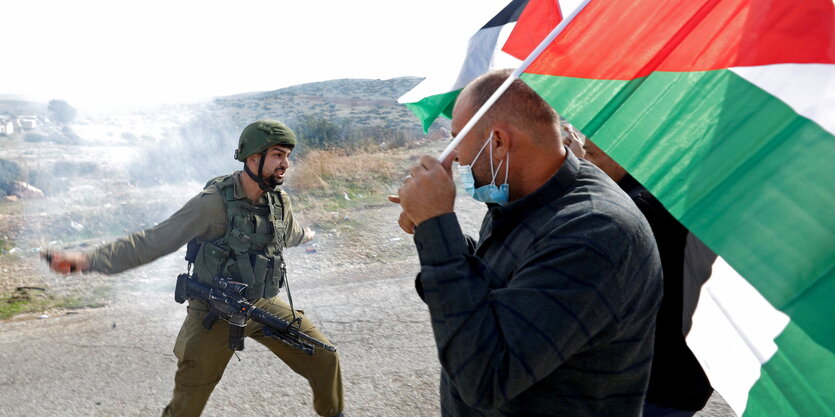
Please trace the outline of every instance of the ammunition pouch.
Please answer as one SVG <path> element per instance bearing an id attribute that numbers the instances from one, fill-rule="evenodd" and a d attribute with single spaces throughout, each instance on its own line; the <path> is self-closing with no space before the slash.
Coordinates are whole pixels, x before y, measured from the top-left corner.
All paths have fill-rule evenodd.
<path id="1" fill-rule="evenodd" d="M 247 285 L 244 297 L 252 301 L 262 298 L 272 298 L 284 286 L 285 274 L 282 252 L 286 232 L 284 228 L 284 204 L 280 193 L 268 192 L 268 206 L 251 204 L 248 200 L 235 198 L 233 176 L 217 177 L 208 183 L 207 187 L 215 187 L 225 203 L 227 215 L 227 228 L 225 236 L 210 241 L 195 238 L 187 244 L 186 260 L 195 266 L 193 276 L 201 283 L 211 286 L 215 276 L 225 276 Z"/>

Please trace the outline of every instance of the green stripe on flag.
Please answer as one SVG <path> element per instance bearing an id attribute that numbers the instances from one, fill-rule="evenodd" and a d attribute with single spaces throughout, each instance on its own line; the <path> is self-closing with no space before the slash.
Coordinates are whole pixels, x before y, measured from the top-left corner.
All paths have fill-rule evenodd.
<path id="1" fill-rule="evenodd" d="M 769 361 L 763 365 L 761 376 L 750 391 L 745 411 L 741 417 L 768 417 L 775 416 L 786 417 L 831 416 L 835 415 L 835 379 L 828 370 L 835 369 L 835 354 L 818 345 L 806 334 L 792 322 L 775 340 L 778 350 Z"/>
<path id="2" fill-rule="evenodd" d="M 530 74 L 524 73 L 520 77 L 575 127 L 590 138 L 612 115 L 618 107 L 640 84 L 643 79 L 630 81 L 586 79 Z"/>
<path id="3" fill-rule="evenodd" d="M 835 159 L 835 137 L 815 123 L 798 115 L 784 103 L 728 70 L 679 73 L 657 72 L 647 77 L 630 81 L 610 81 L 525 74 L 521 77 L 575 126 L 590 137 L 658 197 L 670 211 L 744 277 L 774 306 L 785 313 L 814 340 L 831 351 L 835 351 L 835 335 L 832 331 L 831 318 L 835 316 L 832 288 L 835 284 L 835 217 L 829 214 L 835 205 L 830 178 L 826 178 Z"/>
<path id="4" fill-rule="evenodd" d="M 456 99 L 461 90 L 457 90 L 451 92 L 430 96 L 424 98 L 417 102 L 411 103 L 404 103 L 404 105 L 414 113 L 422 121 L 424 132 L 428 132 L 429 128 L 439 115 L 451 119 L 454 105 Z"/>

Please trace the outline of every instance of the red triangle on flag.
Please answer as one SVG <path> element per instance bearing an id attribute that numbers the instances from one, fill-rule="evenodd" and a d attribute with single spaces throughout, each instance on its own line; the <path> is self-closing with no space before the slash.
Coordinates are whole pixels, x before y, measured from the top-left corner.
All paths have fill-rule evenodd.
<path id="1" fill-rule="evenodd" d="M 521 60 L 526 58 L 562 19 L 562 15 L 558 0 L 530 0 L 523 11 L 508 39 L 502 48 L 503 51 Z"/>

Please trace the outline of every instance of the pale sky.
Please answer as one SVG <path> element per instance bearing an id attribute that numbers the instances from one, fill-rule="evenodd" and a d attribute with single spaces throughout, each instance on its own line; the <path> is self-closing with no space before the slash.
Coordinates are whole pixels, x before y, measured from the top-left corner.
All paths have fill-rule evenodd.
<path id="1" fill-rule="evenodd" d="M 400 76 L 425 76 L 442 65 L 458 64 L 467 38 L 511 0 L 465 0 L 241 1 L 145 0 L 141 1 L 93 0 L 56 1 L 48 0 L 14 0 L 4 3 L 0 20 L 0 94 L 21 94 L 39 100 L 62 99 L 79 108 L 103 108 L 133 104 L 173 103 L 254 91 L 267 91 L 301 83 L 341 78 L 390 78 Z"/>

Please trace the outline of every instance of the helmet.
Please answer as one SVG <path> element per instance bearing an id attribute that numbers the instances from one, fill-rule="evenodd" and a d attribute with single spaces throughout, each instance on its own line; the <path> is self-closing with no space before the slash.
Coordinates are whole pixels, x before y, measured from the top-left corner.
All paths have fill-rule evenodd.
<path id="1" fill-rule="evenodd" d="M 261 152 L 272 146 L 277 145 L 287 146 L 291 149 L 295 147 L 297 140 L 293 131 L 283 123 L 275 120 L 263 119 L 250 124 L 244 128 L 240 136 L 237 150 L 235 152 L 235 158 L 239 161 L 244 162 L 248 156 Z"/>

